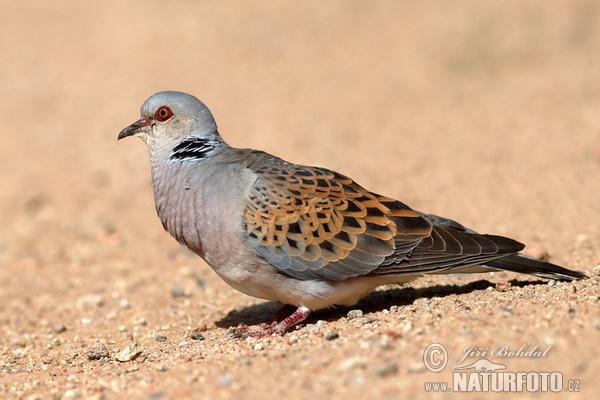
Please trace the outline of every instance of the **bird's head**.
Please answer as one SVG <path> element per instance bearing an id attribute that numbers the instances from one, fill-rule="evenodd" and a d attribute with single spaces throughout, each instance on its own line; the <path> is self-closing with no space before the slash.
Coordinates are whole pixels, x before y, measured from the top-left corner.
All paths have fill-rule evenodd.
<path id="1" fill-rule="evenodd" d="M 141 118 L 121 131 L 118 136 L 118 140 L 131 136 L 138 136 L 150 146 L 155 142 L 159 140 L 178 142 L 189 136 L 211 140 L 218 138 L 217 126 L 209 109 L 200 100 L 193 96 L 182 92 L 172 91 L 163 91 L 155 94 L 148 98 L 141 107 Z"/>

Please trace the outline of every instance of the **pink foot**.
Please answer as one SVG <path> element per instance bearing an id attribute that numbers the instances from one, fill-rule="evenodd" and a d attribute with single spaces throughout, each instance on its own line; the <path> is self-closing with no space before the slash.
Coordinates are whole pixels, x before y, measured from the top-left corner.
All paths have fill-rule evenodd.
<path id="1" fill-rule="evenodd" d="M 246 330 L 247 328 L 242 331 L 238 330 L 236 332 L 232 332 L 231 335 L 237 338 L 260 337 L 268 336 L 276 333 L 282 335 L 293 326 L 305 320 L 310 315 L 311 311 L 306 307 L 300 305 L 294 312 L 283 319 L 279 322 L 275 319 L 266 329 L 264 324 L 259 324 L 260 330 Z M 277 313 L 276 318 L 284 311 L 291 306 L 285 306 Z"/>

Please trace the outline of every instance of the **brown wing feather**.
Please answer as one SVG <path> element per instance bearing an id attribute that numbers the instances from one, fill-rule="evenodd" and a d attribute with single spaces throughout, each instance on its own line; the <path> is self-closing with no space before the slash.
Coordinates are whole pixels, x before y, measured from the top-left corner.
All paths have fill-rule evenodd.
<path id="1" fill-rule="evenodd" d="M 347 177 L 326 169 L 294 165 L 275 158 L 265 165 L 264 160 L 253 169 L 258 178 L 248 192 L 249 202 L 244 214 L 244 221 L 248 236 L 248 241 L 255 251 L 284 273 L 303 279 L 322 277 L 334 280 L 342 280 L 354 276 L 367 274 L 378 268 L 386 258 L 392 255 L 399 259 L 406 255 L 431 233 L 431 223 L 401 202 L 369 192 Z"/>

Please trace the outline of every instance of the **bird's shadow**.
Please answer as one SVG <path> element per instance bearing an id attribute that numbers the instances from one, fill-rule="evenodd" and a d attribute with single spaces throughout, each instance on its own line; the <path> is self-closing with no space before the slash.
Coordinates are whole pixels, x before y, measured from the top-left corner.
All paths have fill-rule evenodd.
<path id="1" fill-rule="evenodd" d="M 347 314 L 349 310 L 359 309 L 366 313 L 380 311 L 395 306 L 404 306 L 409 305 L 420 298 L 444 297 L 450 295 L 466 294 L 478 290 L 485 290 L 489 287 L 495 287 L 495 283 L 483 279 L 464 284 L 435 285 L 422 288 L 405 287 L 380 290 L 372 292 L 353 306 L 337 306 L 313 312 L 304 323 L 309 323 L 319 320 L 334 321 Z M 238 309 L 231 310 L 226 316 L 215 322 L 216 326 L 222 328 L 236 327 L 241 324 L 250 325 L 262 323 L 273 317 L 284 306 L 275 300 L 253 305 Z M 529 281 L 509 280 L 510 285 L 516 287 L 523 287 L 529 285 L 548 284 L 543 280 Z"/>

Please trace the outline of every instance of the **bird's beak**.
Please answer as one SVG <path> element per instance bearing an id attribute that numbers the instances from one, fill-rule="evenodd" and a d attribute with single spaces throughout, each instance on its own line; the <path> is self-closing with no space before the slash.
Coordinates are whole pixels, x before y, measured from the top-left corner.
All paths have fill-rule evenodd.
<path id="1" fill-rule="evenodd" d="M 143 128 L 150 125 L 150 121 L 145 119 L 140 119 L 129 126 L 125 128 L 120 132 L 118 136 L 118 140 L 141 133 L 143 130 Z"/>

